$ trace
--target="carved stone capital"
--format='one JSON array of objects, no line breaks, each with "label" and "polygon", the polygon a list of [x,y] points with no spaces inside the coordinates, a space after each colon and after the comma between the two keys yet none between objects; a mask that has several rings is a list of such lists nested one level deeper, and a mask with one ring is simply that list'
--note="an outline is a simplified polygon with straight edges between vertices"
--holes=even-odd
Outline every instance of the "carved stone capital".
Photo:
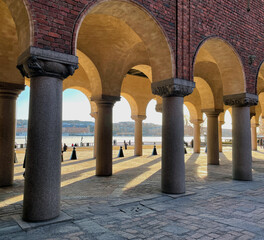
[{"label": "carved stone capital", "polygon": [[146,119],[146,115],[132,115],[131,118],[136,121],[142,121]]},{"label": "carved stone capital", "polygon": [[22,91],[24,90],[25,86],[24,84],[17,84],[4,82],[0,82],[0,98],[9,99],[16,99],[21,92]]},{"label": "carved stone capital", "polygon": [[259,124],[257,123],[251,123],[251,128],[255,128],[259,127]]},{"label": "carved stone capital", "polygon": [[199,125],[204,122],[202,119],[191,119],[190,122],[195,125],[197,125],[195,124]]},{"label": "carved stone capital", "polygon": [[90,115],[92,117],[95,119],[97,119],[98,115],[98,112],[91,112]]},{"label": "carved stone capital", "polygon": [[246,93],[242,93],[240,94],[228,95],[223,97],[224,103],[226,105],[238,107],[248,107],[253,106],[258,104],[258,96],[253,94]]},{"label": "carved stone capital", "polygon": [[156,104],[155,109],[156,111],[162,113],[162,104]]},{"label": "carved stone capital", "polygon": [[66,78],[70,75],[73,75],[74,71],[78,68],[78,57],[49,50],[42,49],[34,47],[30,47],[18,58],[18,62],[17,67],[20,71],[23,76],[29,78],[41,76],[46,76],[58,78],[62,80]]},{"label": "carved stone capital", "polygon": [[223,112],[223,110],[221,109],[202,109],[202,113],[203,111],[207,116],[208,117],[218,117],[221,112]]},{"label": "carved stone capital", "polygon": [[172,78],[172,79],[165,80],[157,82],[153,82],[151,86],[152,88],[152,92],[154,95],[158,95],[162,97],[170,97],[174,96],[183,97],[188,95],[192,93],[195,86],[195,83],[190,81],[185,80],[176,78]]},{"label": "carved stone capital", "polygon": [[225,121],[218,121],[219,125],[224,125],[225,123]]},{"label": "carved stone capital", "polygon": [[97,107],[106,106],[113,107],[116,101],[120,101],[120,97],[107,95],[103,95],[99,97],[93,97],[92,96],[91,101],[94,101],[96,103]]}]

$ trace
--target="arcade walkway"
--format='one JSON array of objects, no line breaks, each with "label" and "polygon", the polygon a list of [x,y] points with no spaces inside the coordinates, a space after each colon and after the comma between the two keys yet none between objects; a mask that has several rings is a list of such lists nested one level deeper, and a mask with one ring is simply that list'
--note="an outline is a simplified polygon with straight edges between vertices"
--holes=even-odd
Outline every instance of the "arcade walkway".
[{"label": "arcade walkway", "polygon": [[[160,193],[160,156],[151,156],[152,149],[144,149],[142,157],[134,157],[132,149],[124,151],[125,158],[114,158],[113,177],[95,177],[95,160],[91,158],[93,153],[91,149],[77,149],[78,160],[73,161],[69,160],[70,150],[64,155],[64,161],[62,165],[62,180],[61,195],[63,222],[51,223],[47,225],[22,224],[25,230],[21,229],[17,222],[21,223],[18,216],[22,212],[23,172],[22,164],[24,153],[17,151],[18,161],[15,165],[15,186],[0,189],[0,239],[10,239],[14,240],[23,239],[32,240],[39,239],[97,239],[101,240],[136,239],[258,239],[264,239],[264,149],[253,153],[253,174],[254,180],[250,182],[236,181],[232,180],[231,155],[231,148],[226,147],[220,155],[220,166],[207,165],[206,155],[203,148],[200,155],[190,153],[186,154],[186,195],[168,195]],[[118,150],[114,150],[114,156],[117,156]],[[157,148],[160,155],[161,149]]]}]

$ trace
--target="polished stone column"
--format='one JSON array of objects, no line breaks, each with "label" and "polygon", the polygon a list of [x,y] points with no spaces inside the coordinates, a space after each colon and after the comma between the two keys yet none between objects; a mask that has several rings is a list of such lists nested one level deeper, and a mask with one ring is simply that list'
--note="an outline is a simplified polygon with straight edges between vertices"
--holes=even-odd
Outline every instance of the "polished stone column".
[{"label": "polished stone column", "polygon": [[219,147],[218,128],[218,120],[219,112],[215,111],[216,112],[206,112],[207,118],[207,164],[210,165],[219,165]]},{"label": "polished stone column", "polygon": [[257,151],[257,129],[256,129],[259,125],[260,124],[252,123],[251,126],[251,137],[252,149],[253,151]]},{"label": "polished stone column", "polygon": [[130,117],[135,121],[135,129],[134,144],[135,142],[134,155],[137,156],[142,156],[142,121],[146,119],[146,116],[144,115],[134,115]]},{"label": "polished stone column", "polygon": [[200,141],[201,143],[200,138],[200,125],[203,121],[204,120],[197,119],[195,120],[191,120],[191,124],[192,123],[194,127],[194,131],[193,152],[196,153],[200,153]]},{"label": "polished stone column", "polygon": [[95,119],[94,130],[94,142],[93,153],[93,157],[96,158],[96,151],[97,135],[97,124],[98,112],[92,112],[90,115]]},{"label": "polished stone column", "polygon": [[218,121],[218,129],[219,143],[219,152],[222,152],[222,126],[224,123],[224,121]]},{"label": "polished stone column", "polygon": [[19,58],[18,62],[20,63],[18,66],[22,74],[30,78],[30,102],[29,109],[28,132],[27,152],[25,176],[24,198],[23,205],[23,219],[27,221],[42,221],[52,219],[58,216],[60,212],[60,192],[61,170],[61,146],[62,124],[62,80],[73,73],[77,65],[77,58],[73,56],[40,49],[32,47]]},{"label": "polished stone column", "polygon": [[0,187],[4,186],[8,186],[13,184],[14,169],[14,152],[15,140],[16,118],[16,100],[20,91],[24,89],[24,85],[15,84],[7,83],[0,83]]},{"label": "polished stone column", "polygon": [[245,93],[241,93],[243,94],[238,94],[234,95],[224,96],[224,101],[226,105],[232,105],[232,151],[233,175],[233,179],[238,180],[248,180],[248,181],[252,180],[252,161],[251,142],[250,119],[250,106],[257,105],[258,99],[256,95]]},{"label": "polished stone column", "polygon": [[193,82],[180,79],[170,79],[166,80],[152,83],[152,90],[153,94],[159,95],[163,97],[162,114],[163,112],[162,129],[162,171],[161,169],[162,180],[161,184],[162,186],[162,191],[166,193],[174,194],[185,193],[185,174],[184,151],[184,132],[183,109],[183,97],[190,94],[193,90],[195,83]]},{"label": "polished stone column", "polygon": [[115,102],[121,98],[109,96],[104,96],[104,99],[91,99],[96,102],[98,111],[97,126],[97,131],[96,154],[96,176],[108,176],[112,175],[112,110]]}]

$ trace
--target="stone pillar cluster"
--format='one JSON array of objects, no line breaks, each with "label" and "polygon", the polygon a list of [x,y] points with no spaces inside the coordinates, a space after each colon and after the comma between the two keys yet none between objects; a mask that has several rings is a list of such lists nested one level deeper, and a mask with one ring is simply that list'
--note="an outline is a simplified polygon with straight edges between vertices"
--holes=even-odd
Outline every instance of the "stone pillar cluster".
[{"label": "stone pillar cluster", "polygon": [[183,97],[188,95],[192,93],[196,83],[180,79],[170,79],[164,81],[152,83],[152,90],[153,94],[161,96],[163,98],[162,113],[163,111],[162,124],[162,168],[161,172],[162,178],[162,191],[166,193],[185,193],[185,174],[184,151],[184,132],[183,109]]},{"label": "stone pillar cluster", "polygon": [[234,95],[224,96],[224,104],[232,106],[232,150],[233,175],[233,179],[240,180],[252,180],[252,163],[251,142],[250,119],[250,106],[257,105],[258,99],[256,95],[245,93],[241,93],[243,94],[238,94]]},{"label": "stone pillar cluster", "polygon": [[23,219],[29,221],[42,221],[51,219],[57,217],[60,212],[60,191],[61,169],[61,144],[62,122],[62,80],[73,74],[75,69],[77,68],[78,58],[74,56],[37,48],[31,47],[18,58],[18,67],[22,74],[30,79],[30,99],[28,129],[28,136],[24,192],[23,213]]}]

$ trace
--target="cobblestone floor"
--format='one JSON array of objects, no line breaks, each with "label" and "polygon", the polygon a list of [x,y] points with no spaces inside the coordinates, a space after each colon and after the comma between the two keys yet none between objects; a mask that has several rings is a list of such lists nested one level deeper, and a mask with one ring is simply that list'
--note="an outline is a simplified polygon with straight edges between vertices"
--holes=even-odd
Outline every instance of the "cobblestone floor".
[{"label": "cobblestone floor", "polygon": [[[253,153],[253,174],[254,180],[250,182],[233,181],[231,177],[232,172],[231,161],[231,149],[226,147],[220,155],[220,166],[206,166],[206,155],[202,149],[202,154],[192,154],[189,148],[186,157],[186,195],[169,195],[160,193],[160,156],[151,156],[152,149],[144,149],[144,157],[134,157],[132,148],[124,151],[125,158],[116,158],[118,150],[114,150],[113,169],[114,174],[110,177],[95,177],[95,161],[92,157],[92,150],[87,148],[77,149],[78,160],[69,160],[71,152],[64,154],[64,160],[62,164],[61,211],[73,218],[67,221],[34,228],[27,231],[22,230],[13,217],[21,214],[23,193],[22,163],[24,156],[24,151],[17,151],[18,161],[15,165],[15,182],[13,187],[0,188],[0,239],[10,239],[14,240],[23,239],[31,240],[50,239],[94,239],[103,240],[136,239],[236,239],[244,240],[249,239],[264,239],[264,149]],[[158,147],[158,153],[162,152]]]}]

